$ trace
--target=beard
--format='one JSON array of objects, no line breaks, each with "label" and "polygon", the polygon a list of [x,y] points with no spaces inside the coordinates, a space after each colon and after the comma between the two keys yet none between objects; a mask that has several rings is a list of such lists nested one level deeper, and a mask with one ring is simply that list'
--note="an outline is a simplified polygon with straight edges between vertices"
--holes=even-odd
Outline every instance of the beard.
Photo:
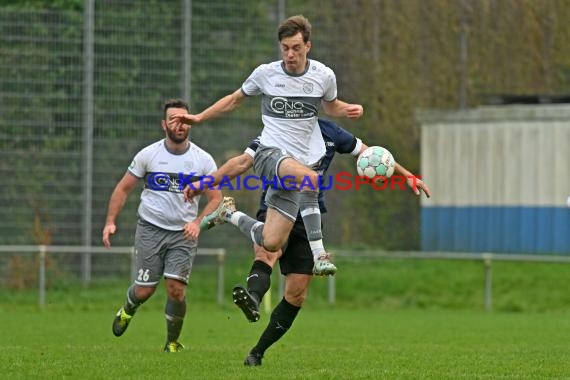
[{"label": "beard", "polygon": [[168,136],[170,140],[177,144],[179,144],[187,140],[189,135],[189,129],[186,129],[182,136],[176,133],[176,131],[166,127],[166,131]]}]

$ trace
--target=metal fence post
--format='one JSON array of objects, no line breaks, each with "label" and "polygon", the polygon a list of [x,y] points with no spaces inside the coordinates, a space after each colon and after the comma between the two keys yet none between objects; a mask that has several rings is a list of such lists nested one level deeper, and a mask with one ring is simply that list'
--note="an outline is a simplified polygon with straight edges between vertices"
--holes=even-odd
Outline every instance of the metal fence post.
[{"label": "metal fence post", "polygon": [[182,39],[182,43],[183,47],[182,52],[182,98],[188,102],[190,101],[192,65],[192,0],[183,0],[182,9],[183,14],[182,31],[183,38]]},{"label": "metal fence post", "polygon": [[279,275],[279,289],[278,300],[280,300],[284,297],[285,291],[286,282],[286,278],[284,275],[280,274]]},{"label": "metal fence post", "polygon": [[328,301],[330,305],[335,304],[336,300],[336,283],[335,276],[328,276]]},{"label": "metal fence post", "polygon": [[46,258],[46,245],[39,245],[39,263],[38,284],[39,288],[38,299],[38,305],[41,310],[45,304],[45,298],[46,276],[46,270],[45,266]]},{"label": "metal fence post", "polygon": [[492,261],[493,255],[490,253],[483,253],[482,256],[484,261],[485,271],[485,294],[484,298],[485,308],[486,311],[492,311]]},{"label": "metal fence post", "polygon": [[[93,141],[94,119],[94,43],[95,39],[94,35],[95,25],[95,0],[87,0],[85,4],[84,15],[84,43],[83,47],[84,59],[84,64],[83,119],[83,158],[83,185],[82,192],[83,198],[82,239],[83,245],[87,250],[92,244],[93,172]],[[82,251],[82,278],[83,286],[87,286],[91,280],[91,252],[87,251]]]},{"label": "metal fence post", "polygon": [[134,280],[135,281],[137,273],[136,272],[136,250],[134,246],[133,246],[130,253],[130,265],[131,279],[134,284]]},{"label": "metal fence post", "polygon": [[271,285],[263,297],[262,303],[264,312],[269,315],[272,309],[272,302],[273,294],[272,287]]},{"label": "metal fence post", "polygon": [[225,255],[225,251],[221,251],[217,256],[218,261],[217,282],[217,301],[219,305],[223,305],[224,301],[224,267]]}]

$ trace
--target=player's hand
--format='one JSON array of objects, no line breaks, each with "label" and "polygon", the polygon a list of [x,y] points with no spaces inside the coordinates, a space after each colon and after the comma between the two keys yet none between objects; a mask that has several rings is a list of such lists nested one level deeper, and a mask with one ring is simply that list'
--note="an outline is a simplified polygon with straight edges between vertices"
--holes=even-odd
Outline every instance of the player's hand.
[{"label": "player's hand", "polygon": [[200,229],[199,222],[198,220],[194,220],[193,222],[186,223],[184,227],[183,233],[185,238],[189,240],[197,240],[200,233]]},{"label": "player's hand", "polygon": [[194,182],[193,181],[192,186],[186,185],[186,186],[183,191],[184,201],[184,202],[188,202],[192,200],[195,196],[200,195],[203,191],[203,189],[200,189],[200,183],[198,182]]},{"label": "player's hand", "polygon": [[420,190],[424,192],[428,199],[431,195],[431,192],[428,186],[420,179],[414,176],[408,176],[407,180],[407,184],[412,190],[415,194],[419,196],[421,194]]},{"label": "player's hand", "polygon": [[358,104],[349,104],[346,108],[346,117],[351,119],[355,119],[360,118],[363,114],[364,111],[362,105]]},{"label": "player's hand", "polygon": [[106,224],[103,230],[103,232],[102,239],[105,247],[108,248],[111,246],[110,238],[111,237],[109,236],[114,234],[116,230],[116,225],[111,223],[107,223],[109,224]]},{"label": "player's hand", "polygon": [[174,122],[178,122],[190,125],[199,123],[202,119],[197,115],[185,113],[181,113],[179,114],[175,114],[171,116],[171,120]]}]

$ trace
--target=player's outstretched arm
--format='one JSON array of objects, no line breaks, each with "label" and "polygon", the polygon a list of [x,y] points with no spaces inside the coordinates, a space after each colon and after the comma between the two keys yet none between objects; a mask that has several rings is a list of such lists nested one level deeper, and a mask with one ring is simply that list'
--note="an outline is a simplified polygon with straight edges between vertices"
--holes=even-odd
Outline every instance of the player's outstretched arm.
[{"label": "player's outstretched arm", "polygon": [[130,194],[137,184],[139,179],[128,170],[116,186],[110,198],[108,208],[105,224],[102,235],[103,244],[108,248],[111,246],[110,235],[114,234],[116,230],[115,222],[127,199],[129,194]]},{"label": "player's outstretched arm", "polygon": [[[219,184],[224,180],[231,180],[239,175],[244,173],[253,166],[253,157],[245,152],[240,155],[232,158],[227,161],[220,168],[209,176],[214,178],[212,183],[208,182],[208,186],[215,186]],[[203,184],[199,181],[195,181],[191,185],[187,185],[183,191],[185,203],[203,191]]]},{"label": "player's outstretched arm", "polygon": [[423,191],[428,198],[431,196],[431,192],[429,188],[421,179],[414,175],[400,164],[396,163],[394,172],[400,175],[405,176],[407,185],[412,189],[416,195],[420,196],[420,190]]},{"label": "player's outstretched arm", "polygon": [[192,240],[196,240],[200,233],[200,223],[203,218],[207,215],[213,212],[218,207],[222,200],[222,192],[219,190],[207,189],[203,191],[206,194],[208,201],[206,205],[198,217],[191,222],[185,224],[183,233],[186,239]]},{"label": "player's outstretched arm", "polygon": [[359,157],[361,153],[362,154],[365,150],[369,148],[369,146],[368,146],[363,142],[359,152],[358,153],[355,157],[355,159],[358,159],[358,155]]},{"label": "player's outstretched arm", "polygon": [[[394,172],[406,178],[406,182],[408,186],[416,195],[420,196],[420,190],[423,191],[428,198],[431,197],[431,192],[429,188],[421,179],[414,175],[408,170],[400,164],[396,162]],[[355,158],[356,158],[365,151],[369,147],[363,142],[360,150]]]},{"label": "player's outstretched arm", "polygon": [[234,92],[222,98],[202,112],[198,114],[190,114],[186,113],[176,114],[172,116],[172,119],[186,124],[195,124],[203,122],[210,119],[215,118],[221,115],[232,111],[240,105],[245,97],[240,88]]},{"label": "player's outstretched arm", "polygon": [[350,104],[336,98],[333,102],[322,101],[323,109],[327,115],[334,117],[345,117],[351,119],[355,119],[359,118],[363,115],[364,111],[362,105],[358,104]]}]

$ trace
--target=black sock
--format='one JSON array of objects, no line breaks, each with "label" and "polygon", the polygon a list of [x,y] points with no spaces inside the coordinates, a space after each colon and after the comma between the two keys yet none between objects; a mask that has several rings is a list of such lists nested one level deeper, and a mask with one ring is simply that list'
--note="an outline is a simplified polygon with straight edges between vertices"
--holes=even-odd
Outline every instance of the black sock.
[{"label": "black sock", "polygon": [[125,312],[130,315],[133,316],[136,312],[139,306],[145,302],[145,300],[141,300],[136,297],[135,292],[135,285],[131,285],[128,290],[127,293],[127,298],[124,307]]},{"label": "black sock", "polygon": [[183,324],[184,319],[186,312],[186,301],[179,302],[175,300],[168,298],[165,309],[165,314],[167,329],[167,342],[172,342],[177,341],[180,335]]},{"label": "black sock", "polygon": [[288,330],[291,326],[298,313],[300,308],[289,303],[283,298],[273,311],[268,325],[262,334],[256,346],[252,348],[251,353],[263,356],[264,352],[274,343],[280,339]]},{"label": "black sock", "polygon": [[270,288],[272,268],[267,264],[259,260],[255,260],[253,264],[248,277],[247,278],[247,284],[248,290],[252,296],[256,297],[259,304],[265,294]]}]

